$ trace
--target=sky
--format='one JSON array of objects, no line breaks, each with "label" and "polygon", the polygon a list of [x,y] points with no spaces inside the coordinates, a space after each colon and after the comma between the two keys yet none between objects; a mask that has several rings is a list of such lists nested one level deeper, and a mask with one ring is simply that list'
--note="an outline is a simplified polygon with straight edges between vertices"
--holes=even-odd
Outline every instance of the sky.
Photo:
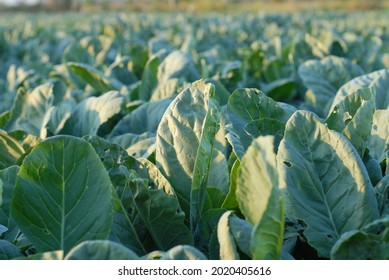
[{"label": "sky", "polygon": [[38,2],[38,0],[0,0],[0,3],[10,5],[17,5],[23,2],[27,4],[34,4]]}]

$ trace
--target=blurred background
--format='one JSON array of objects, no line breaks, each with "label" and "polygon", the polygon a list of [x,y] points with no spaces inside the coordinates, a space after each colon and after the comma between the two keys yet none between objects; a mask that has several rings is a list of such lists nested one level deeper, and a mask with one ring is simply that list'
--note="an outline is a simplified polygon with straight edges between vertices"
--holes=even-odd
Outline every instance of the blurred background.
[{"label": "blurred background", "polygon": [[340,1],[328,0],[233,0],[220,0],[216,1],[204,0],[0,0],[0,11],[99,11],[114,10],[147,11],[194,11],[192,12],[216,11],[296,11],[317,9],[326,10],[333,10],[337,9],[348,10],[368,10],[389,8],[389,1],[381,0],[344,0]]}]

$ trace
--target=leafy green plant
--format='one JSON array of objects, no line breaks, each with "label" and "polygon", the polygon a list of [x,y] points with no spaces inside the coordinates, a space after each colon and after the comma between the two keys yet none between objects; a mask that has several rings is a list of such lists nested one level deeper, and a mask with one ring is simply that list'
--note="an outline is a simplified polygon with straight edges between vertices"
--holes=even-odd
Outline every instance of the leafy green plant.
[{"label": "leafy green plant", "polygon": [[389,107],[388,19],[384,11],[367,14],[327,13],[311,14],[204,16],[171,17],[166,15],[117,15],[109,20],[95,18],[92,25],[88,14],[83,20],[72,14],[62,17],[32,17],[27,26],[4,14],[0,20],[0,259],[58,260],[107,259],[175,260],[314,259],[389,259]]}]

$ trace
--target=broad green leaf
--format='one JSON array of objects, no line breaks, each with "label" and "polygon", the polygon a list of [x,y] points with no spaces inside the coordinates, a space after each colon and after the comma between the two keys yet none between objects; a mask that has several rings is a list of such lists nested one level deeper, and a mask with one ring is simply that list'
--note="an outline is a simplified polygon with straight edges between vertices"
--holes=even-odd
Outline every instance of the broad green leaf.
[{"label": "broad green leaf", "polygon": [[212,97],[214,90],[212,84],[206,84],[202,81],[198,81],[192,84],[192,87],[182,92],[174,99],[165,113],[158,128],[156,143],[157,148],[156,153],[156,161],[165,176],[171,183],[179,199],[180,205],[186,214],[187,220],[190,216],[193,230],[200,216],[207,186],[210,185],[223,189],[225,187],[207,183],[210,177],[214,182],[216,178],[226,175],[217,173],[218,162],[213,162],[213,155],[217,155],[217,150],[215,144],[215,138],[218,128],[218,108]]},{"label": "broad green leaf", "polygon": [[345,137],[327,128],[313,113],[298,111],[291,118],[286,125],[285,136],[280,145],[277,157],[278,168],[280,179],[280,187],[283,191],[286,215],[303,221],[306,225],[304,233],[310,245],[316,249],[321,257],[329,257],[331,248],[344,232],[361,228],[379,217],[377,203],[374,197],[374,190],[362,161],[355,150]]},{"label": "broad green leaf", "polygon": [[188,82],[193,82],[199,79],[200,76],[194,64],[192,57],[180,51],[173,51],[165,57],[158,67],[157,76],[159,84],[174,78],[181,78]]},{"label": "broad green leaf", "polygon": [[17,247],[8,241],[6,240],[0,240],[0,260],[9,260],[22,256]]},{"label": "broad green leaf", "polygon": [[255,89],[236,89],[230,97],[227,105],[228,115],[232,125],[232,129],[236,136],[240,141],[245,151],[247,150],[253,140],[259,136],[272,135],[276,137],[276,141],[279,142],[283,136],[285,124],[293,112],[284,109],[281,105],[265,95],[263,92]]},{"label": "broad green leaf", "polygon": [[7,133],[7,132],[0,130],[0,170],[16,164],[18,160],[24,153],[25,152],[23,147],[18,143],[19,142]]},{"label": "broad green leaf", "polygon": [[282,245],[284,226],[284,217],[283,202],[278,189],[278,176],[277,171],[276,156],[274,152],[274,137],[270,136],[264,136],[254,140],[243,157],[237,182],[236,196],[241,210],[245,217],[254,227],[252,235],[251,246],[251,251],[254,259],[279,259]]},{"label": "broad green leaf", "polygon": [[377,109],[389,109],[389,69],[384,69],[377,71],[364,75],[360,76],[351,80],[349,80],[338,90],[334,99],[333,99],[330,111],[331,112],[335,106],[341,102],[345,97],[353,93],[358,89],[367,87],[370,88],[374,88],[376,93],[375,102]]},{"label": "broad green leaf", "polygon": [[184,223],[185,213],[180,210],[176,197],[162,186],[149,186],[147,181],[140,178],[129,178],[129,187],[131,191],[134,202],[140,216],[141,217],[158,249],[163,250],[167,250],[175,246],[183,244],[193,245],[193,237],[190,231]]},{"label": "broad green leaf", "polygon": [[360,230],[355,230],[347,232],[341,236],[341,237],[331,250],[331,259],[346,260],[389,260],[389,216],[386,216],[381,219],[377,220]]},{"label": "broad green leaf", "polygon": [[4,239],[11,241],[11,242],[15,240],[18,232],[18,229],[13,220],[10,214],[11,202],[15,183],[17,174],[19,171],[19,166],[12,166],[0,171],[0,224],[1,224],[7,227],[7,232]]},{"label": "broad green leaf", "polygon": [[111,198],[112,186],[108,175],[99,158],[90,144],[83,140],[70,136],[56,136],[44,141],[37,145],[25,159],[18,174],[11,204],[11,214],[20,229],[39,251],[62,250],[66,253],[75,245],[85,240],[104,239],[108,236],[112,223],[112,211]]},{"label": "broad green leaf", "polygon": [[173,99],[164,99],[159,101],[151,102],[147,102],[143,104],[128,114],[118,122],[118,123],[113,129],[111,133],[111,137],[122,135],[126,133],[141,134],[145,132],[151,132],[156,133],[157,129],[162,117],[172,100]]},{"label": "broad green leaf", "polygon": [[150,101],[157,101],[157,100],[169,98],[174,97],[182,91],[186,89],[191,84],[181,79],[175,78],[173,78],[158,84],[156,88],[154,89],[153,94],[151,97]]},{"label": "broad green leaf", "polygon": [[140,258],[133,252],[127,248],[120,244],[107,240],[94,240],[92,241],[85,241],[79,244],[70,250],[65,256],[65,260],[136,260]]},{"label": "broad green leaf", "polygon": [[341,86],[355,77],[362,75],[363,71],[361,67],[353,63],[347,59],[334,56],[329,56],[319,60],[308,60],[298,67],[298,73],[302,80],[305,87],[309,90],[306,94],[305,99],[313,108],[315,113],[322,117],[327,115],[334,97]]},{"label": "broad green leaf", "polygon": [[138,134],[128,133],[113,137],[111,140],[112,142],[117,144],[124,148],[129,155],[136,158],[148,158],[155,152],[156,148],[155,141],[156,138],[154,133],[150,132],[144,132],[146,133]]},{"label": "broad green leaf", "polygon": [[[57,135],[63,128],[66,122],[71,116],[74,109],[77,105],[76,101],[73,99],[67,99],[63,101],[58,105],[49,108],[43,121],[42,127],[40,135],[43,140],[48,135],[52,134]],[[47,135],[42,135],[44,133]]]},{"label": "broad green leaf", "polygon": [[101,72],[97,69],[90,65],[86,64],[73,62],[70,62],[66,64],[76,74],[88,84],[96,90],[101,93],[107,92],[113,90],[119,90],[122,86],[120,82],[109,79]]},{"label": "broad green leaf", "polygon": [[375,92],[367,88],[360,89],[346,97],[337,105],[336,105],[326,121],[327,126],[331,129],[343,134],[348,138],[362,159],[364,156],[365,152],[370,135],[370,133],[372,126],[373,116],[375,109]]},{"label": "broad green leaf", "polygon": [[206,260],[207,258],[199,250],[192,246],[184,245],[178,245],[166,252],[161,258],[161,260]]},{"label": "broad green leaf", "polygon": [[384,161],[389,150],[389,108],[384,110],[378,110],[374,113],[372,123],[370,141],[369,139],[368,147],[370,156],[380,162]]},{"label": "broad green leaf", "polygon": [[80,137],[86,135],[96,135],[100,126],[106,122],[111,118],[120,112],[123,101],[123,98],[118,91],[110,91],[99,97],[89,97],[77,105],[74,109],[71,115],[60,132],[63,134],[68,134]]},{"label": "broad green leaf", "polygon": [[[217,106],[211,98],[213,94],[213,92],[207,97],[211,99],[204,98],[206,104],[208,100],[206,115],[203,124],[202,132],[199,141],[197,153],[195,159],[191,189],[190,198],[190,205],[191,227],[194,230],[203,210],[204,202],[207,190],[208,181],[213,178],[208,178],[212,162],[216,138],[215,137],[219,129],[219,119]],[[208,93],[212,90],[208,89]]]},{"label": "broad green leaf", "polygon": [[53,90],[53,85],[49,84],[45,84],[36,88],[31,92],[21,89],[18,92],[12,108],[10,117],[5,128],[9,131],[16,130],[23,130],[33,134],[39,136],[45,115],[53,103],[54,99]]},{"label": "broad green leaf", "polygon": [[231,229],[229,223],[229,219],[232,213],[232,211],[226,211],[221,217],[218,223],[217,232],[218,241],[220,245],[220,250],[219,252],[221,261],[222,260],[239,260],[240,258],[236,244],[233,236],[231,232]]}]

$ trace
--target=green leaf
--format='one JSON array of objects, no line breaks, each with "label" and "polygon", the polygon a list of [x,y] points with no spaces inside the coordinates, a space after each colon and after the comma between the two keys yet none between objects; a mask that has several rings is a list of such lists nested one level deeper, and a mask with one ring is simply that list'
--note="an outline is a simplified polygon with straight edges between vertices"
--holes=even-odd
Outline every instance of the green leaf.
[{"label": "green leaf", "polygon": [[20,257],[16,259],[20,260],[63,260],[64,255],[62,250],[56,250],[58,251],[53,251],[41,253],[37,253],[26,257]]},{"label": "green leaf", "polygon": [[142,75],[142,81],[140,85],[139,92],[139,99],[148,101],[151,97],[155,88],[157,87],[158,83],[157,72],[158,74],[158,68],[163,59],[167,56],[167,54],[166,50],[162,50],[151,56],[144,67]]},{"label": "green leaf", "polygon": [[347,96],[353,93],[357,90],[361,88],[374,88],[376,93],[375,104],[377,109],[389,109],[389,71],[387,68],[364,75],[360,76],[351,80],[347,80],[347,82],[338,90],[334,99],[333,99],[330,111],[338,104]]},{"label": "green leaf", "polygon": [[335,130],[344,135],[348,138],[362,159],[364,156],[365,152],[370,135],[370,133],[372,126],[373,116],[375,109],[375,92],[367,87],[363,89],[360,89],[349,95],[337,105],[336,105],[326,121],[327,125],[330,129]]},{"label": "green leaf", "polygon": [[200,76],[196,68],[193,60],[191,56],[180,51],[175,50],[165,57],[161,63],[158,67],[157,76],[159,84],[174,78],[181,78],[188,82],[193,82],[199,79]]},{"label": "green leaf", "polygon": [[167,250],[177,245],[184,244],[193,245],[193,237],[190,231],[184,224],[185,214],[181,211],[177,202],[177,198],[167,189],[160,185],[156,188],[148,185],[142,178],[129,178],[129,187],[131,191],[134,203],[137,209],[139,214],[156,244],[158,249],[163,250]]},{"label": "green leaf", "polygon": [[309,60],[300,65],[298,69],[298,73],[302,80],[305,87],[309,90],[306,94],[305,99],[313,108],[315,113],[322,117],[328,114],[332,101],[338,90],[341,86],[355,77],[362,75],[363,71],[361,67],[353,63],[347,59],[334,56],[329,56],[319,60]]},{"label": "green leaf", "polygon": [[208,259],[204,256],[204,254],[194,247],[186,245],[178,245],[171,249],[162,256],[161,260],[204,260]]},{"label": "green leaf", "polygon": [[236,192],[238,177],[240,165],[240,160],[236,159],[234,163],[232,169],[230,173],[230,184],[229,191],[221,207],[230,210],[238,210],[239,206],[236,196]]},{"label": "green leaf", "polygon": [[12,216],[21,230],[39,251],[62,250],[66,253],[75,245],[85,240],[104,239],[108,236],[112,223],[112,213],[111,196],[112,186],[108,175],[91,145],[84,140],[69,136],[56,136],[40,143],[33,150],[24,160],[17,178],[11,205]]},{"label": "green leaf", "polygon": [[166,252],[160,251],[154,251],[142,257],[141,259],[150,260],[204,260],[208,259],[196,248],[188,245],[178,245]]},{"label": "green leaf", "polygon": [[236,137],[238,137],[245,151],[247,150],[253,140],[259,136],[272,135],[276,137],[276,141],[279,142],[283,136],[285,124],[293,112],[284,109],[280,102],[279,104],[260,91],[255,89],[236,89],[230,97],[227,105],[228,115],[232,124],[232,129]]},{"label": "green leaf", "polygon": [[270,136],[258,137],[253,141],[243,158],[238,177],[236,195],[241,210],[245,217],[254,227],[251,243],[251,251],[254,259],[279,259],[280,257],[283,238],[284,224],[284,217],[283,202],[278,189],[278,178],[276,161],[276,157],[274,151],[274,137]]},{"label": "green leaf", "polygon": [[313,113],[298,111],[291,117],[286,126],[285,136],[279,147],[277,158],[281,189],[284,193],[286,215],[303,221],[306,225],[304,233],[310,245],[316,249],[321,257],[329,257],[331,248],[344,232],[361,228],[379,217],[377,203],[374,198],[374,190],[362,161],[353,147],[343,136],[327,128]]},{"label": "green leaf", "polygon": [[4,240],[0,240],[0,260],[9,260],[22,256],[17,247],[8,241]]},{"label": "green leaf", "polygon": [[141,242],[130,215],[135,213],[135,207],[133,204],[130,191],[127,187],[127,177],[130,169],[138,169],[140,165],[136,160],[128,155],[120,146],[97,136],[87,136],[83,138],[92,145],[108,173],[114,189],[112,196],[113,218],[113,222],[109,238],[112,241],[118,242],[127,247],[139,255],[146,253],[144,246]]},{"label": "green leaf", "polygon": [[68,254],[65,256],[65,260],[138,260],[139,258],[136,254],[121,244],[106,240],[95,240],[93,241],[85,241],[70,250]]},{"label": "green leaf", "polygon": [[229,219],[229,224],[231,231],[231,233],[238,247],[246,256],[251,258],[252,257],[251,250],[250,251],[253,229],[253,228],[251,224],[245,220],[241,219],[234,215],[231,215]]},{"label": "green leaf", "polygon": [[156,149],[156,163],[161,166],[162,172],[172,185],[179,199],[180,204],[187,216],[187,218],[191,217],[191,224],[193,230],[201,214],[207,185],[213,186],[223,190],[223,186],[208,183],[209,178],[215,181],[215,179],[226,174],[217,174],[218,165],[223,163],[223,158],[220,163],[213,161],[213,155],[217,155],[217,150],[215,146],[215,138],[218,128],[218,109],[216,104],[212,97],[214,90],[212,84],[206,84],[202,81],[198,81],[192,84],[192,87],[182,92],[175,98],[166,111],[157,130]]},{"label": "green leaf", "polygon": [[18,130],[23,130],[33,134],[39,137],[43,123],[45,115],[49,108],[53,103],[54,99],[53,90],[53,85],[49,84],[45,84],[36,88],[31,92],[25,91],[24,89],[20,89],[17,94],[14,104],[11,110],[11,114],[6,126],[7,131]]},{"label": "green leaf", "polygon": [[111,80],[104,76],[104,74],[92,66],[87,64],[72,62],[66,64],[69,68],[73,70],[75,74],[79,76],[83,80],[92,87],[99,92],[103,93],[112,90],[119,90],[122,85],[117,81]]},{"label": "green leaf", "polygon": [[217,235],[220,246],[220,252],[219,250],[221,260],[239,260],[240,258],[236,244],[230,228],[229,221],[230,216],[232,213],[232,211],[226,211],[221,217],[218,224],[217,231]]},{"label": "green leaf", "polygon": [[205,212],[201,217],[197,225],[194,235],[196,247],[200,250],[206,255],[209,256],[210,250],[210,242],[211,236],[217,231],[217,227],[220,217],[228,210],[221,208],[217,209],[211,209]]},{"label": "green leaf", "polygon": [[368,147],[370,156],[380,162],[384,161],[386,157],[389,150],[389,121],[388,123],[389,115],[389,108],[384,110],[378,110],[374,113],[372,123],[371,130],[370,135],[371,133],[370,139],[368,143]]},{"label": "green leaf", "polygon": [[377,220],[360,230],[355,230],[347,232],[341,236],[341,237],[331,250],[331,259],[346,260],[389,260],[389,216],[386,216],[381,219]]},{"label": "green leaf", "polygon": [[376,196],[378,204],[379,213],[382,215],[389,215],[389,174],[388,174],[380,180],[375,187],[376,191]]},{"label": "green leaf", "polygon": [[165,112],[172,100],[173,99],[164,99],[159,101],[151,102],[146,102],[124,117],[118,123],[113,129],[111,133],[111,138],[116,136],[125,134],[126,133],[141,134],[145,132],[151,132],[156,133],[159,124]]},{"label": "green leaf", "polygon": [[19,166],[12,166],[0,171],[0,224],[1,224],[7,227],[7,232],[3,238],[11,242],[15,240],[18,232],[18,229],[13,220],[10,214],[11,202],[15,183],[17,174],[19,171]]},{"label": "green leaf", "polygon": [[77,105],[61,131],[62,134],[68,134],[80,137],[86,135],[96,135],[100,126],[106,122],[111,118],[120,112],[123,101],[123,98],[118,91],[110,91],[99,97],[89,97]]},{"label": "green leaf", "polygon": [[0,169],[3,169],[13,165],[17,163],[18,159],[25,153],[24,148],[18,143],[19,142],[7,133],[7,132],[0,130]]}]

